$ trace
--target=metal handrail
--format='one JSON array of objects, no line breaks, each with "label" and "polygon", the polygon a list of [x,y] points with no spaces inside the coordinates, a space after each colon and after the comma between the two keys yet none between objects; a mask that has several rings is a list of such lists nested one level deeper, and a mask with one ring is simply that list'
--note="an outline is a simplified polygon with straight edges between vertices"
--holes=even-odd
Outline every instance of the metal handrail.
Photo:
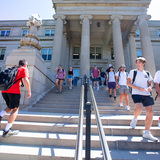
[{"label": "metal handrail", "polygon": [[83,143],[83,122],[84,114],[83,116],[84,104],[84,85],[82,85],[81,90],[80,104],[79,113],[79,120],[78,125],[77,136],[76,147],[75,156],[75,160],[82,160]]},{"label": "metal handrail", "polygon": [[99,133],[100,140],[102,148],[103,156],[104,156],[104,160],[112,160],[109,149],[106,139],[102,124],[99,113],[96,101],[94,95],[93,90],[91,85],[88,87],[90,87],[91,97],[95,113],[97,124],[98,129]]}]

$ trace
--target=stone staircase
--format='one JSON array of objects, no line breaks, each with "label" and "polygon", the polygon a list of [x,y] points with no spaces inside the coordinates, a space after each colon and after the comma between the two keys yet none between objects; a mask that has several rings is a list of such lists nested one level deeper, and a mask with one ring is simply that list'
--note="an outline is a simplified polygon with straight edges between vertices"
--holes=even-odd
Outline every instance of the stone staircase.
[{"label": "stone staircase", "polygon": [[[64,160],[73,160],[75,152],[77,128],[78,124],[78,117],[80,97],[80,87],[74,87],[72,91],[68,90],[66,86],[63,89],[63,93],[59,95],[55,91],[55,89],[51,91],[35,105],[26,111],[20,111],[20,112],[13,126],[13,129],[19,129],[20,133],[15,136],[7,138],[3,138],[0,136],[0,160]],[[101,117],[101,118],[111,154],[113,160],[158,160],[160,156],[160,143],[151,142],[141,136],[144,129],[145,112],[139,117],[137,126],[135,129],[131,129],[129,125],[133,115],[134,105],[130,97],[130,101],[131,111],[127,111],[125,107],[119,108],[119,94],[116,101],[108,97],[108,91],[106,87],[100,88],[100,92],[94,91]],[[91,139],[92,140],[91,145],[92,149],[91,154],[92,159],[102,159],[103,155],[102,154],[94,112],[92,112],[91,121],[91,130],[92,134]],[[160,102],[158,99],[154,108],[154,119],[151,131],[153,135],[160,138],[160,130],[157,126],[160,108]],[[2,129],[6,126],[8,115],[6,115],[3,119],[1,126]],[[86,152],[83,149],[83,158]],[[1,135],[3,130],[0,130],[0,135]],[[84,127],[84,133],[85,131],[85,125]],[[85,135],[83,139],[85,140]]]}]

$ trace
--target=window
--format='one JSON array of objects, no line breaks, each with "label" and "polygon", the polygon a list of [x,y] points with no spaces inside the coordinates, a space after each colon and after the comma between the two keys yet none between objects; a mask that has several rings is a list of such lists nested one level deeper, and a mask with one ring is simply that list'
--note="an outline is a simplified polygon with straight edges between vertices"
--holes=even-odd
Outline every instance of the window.
[{"label": "window", "polygon": [[6,49],[4,48],[0,48],[0,60],[4,60],[5,53]]},{"label": "window", "polygon": [[138,29],[136,32],[136,37],[140,37],[140,34]]},{"label": "window", "polygon": [[45,36],[54,36],[55,32],[55,30],[45,30]]},{"label": "window", "polygon": [[102,51],[101,47],[90,47],[90,59],[101,59],[101,55]]},{"label": "window", "polygon": [[22,32],[22,36],[24,36],[29,33],[29,30],[23,30]]},{"label": "window", "polygon": [[114,50],[115,49],[111,48],[111,60],[114,60]]},{"label": "window", "polygon": [[0,36],[4,37],[5,36],[9,36],[10,34],[10,30],[4,30],[0,31]]},{"label": "window", "polygon": [[137,50],[137,57],[142,57],[142,50],[138,49]]},{"label": "window", "polygon": [[52,58],[52,48],[43,48],[42,51],[42,58],[47,61],[50,61]]},{"label": "window", "polygon": [[80,47],[73,47],[73,59],[80,59]]},{"label": "window", "polygon": [[158,35],[160,38],[160,31],[158,31]]}]

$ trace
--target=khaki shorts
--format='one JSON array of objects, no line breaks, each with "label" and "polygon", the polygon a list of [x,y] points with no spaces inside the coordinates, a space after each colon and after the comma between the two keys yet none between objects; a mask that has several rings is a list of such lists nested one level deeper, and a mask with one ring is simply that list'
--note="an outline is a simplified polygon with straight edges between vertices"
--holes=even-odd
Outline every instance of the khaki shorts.
[{"label": "khaki shorts", "polygon": [[120,94],[124,93],[128,93],[129,91],[128,86],[126,85],[120,85],[119,92]]}]

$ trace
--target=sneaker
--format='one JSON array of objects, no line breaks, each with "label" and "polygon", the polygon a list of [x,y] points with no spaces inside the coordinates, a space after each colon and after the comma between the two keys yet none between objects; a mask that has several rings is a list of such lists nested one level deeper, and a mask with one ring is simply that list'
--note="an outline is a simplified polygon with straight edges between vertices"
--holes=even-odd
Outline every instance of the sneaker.
[{"label": "sneaker", "polygon": [[95,87],[92,88],[95,89]]},{"label": "sneaker", "polygon": [[127,105],[126,108],[126,110],[130,110],[130,106]]},{"label": "sneaker", "polygon": [[59,91],[59,89],[56,89],[57,94]]},{"label": "sneaker", "polygon": [[110,99],[112,96],[113,95],[109,95]]},{"label": "sneaker", "polygon": [[146,138],[155,142],[159,142],[159,139],[158,139],[151,134],[150,131],[143,131],[143,138]]},{"label": "sneaker", "polygon": [[99,88],[97,88],[97,91],[99,91]]},{"label": "sneaker", "polygon": [[137,119],[133,118],[130,124],[131,128],[135,128],[137,123]]},{"label": "sneaker", "polygon": [[8,131],[3,131],[3,133],[2,137],[6,138],[7,137],[14,135],[17,135],[19,132],[19,130],[13,130],[9,129]]},{"label": "sneaker", "polygon": [[62,92],[59,92],[59,94],[62,94]]},{"label": "sneaker", "polygon": [[120,103],[120,107],[123,107],[123,103]]},{"label": "sneaker", "polygon": [[104,86],[103,84],[102,87]]},{"label": "sneaker", "polygon": [[116,100],[116,97],[114,95],[114,100]]}]

